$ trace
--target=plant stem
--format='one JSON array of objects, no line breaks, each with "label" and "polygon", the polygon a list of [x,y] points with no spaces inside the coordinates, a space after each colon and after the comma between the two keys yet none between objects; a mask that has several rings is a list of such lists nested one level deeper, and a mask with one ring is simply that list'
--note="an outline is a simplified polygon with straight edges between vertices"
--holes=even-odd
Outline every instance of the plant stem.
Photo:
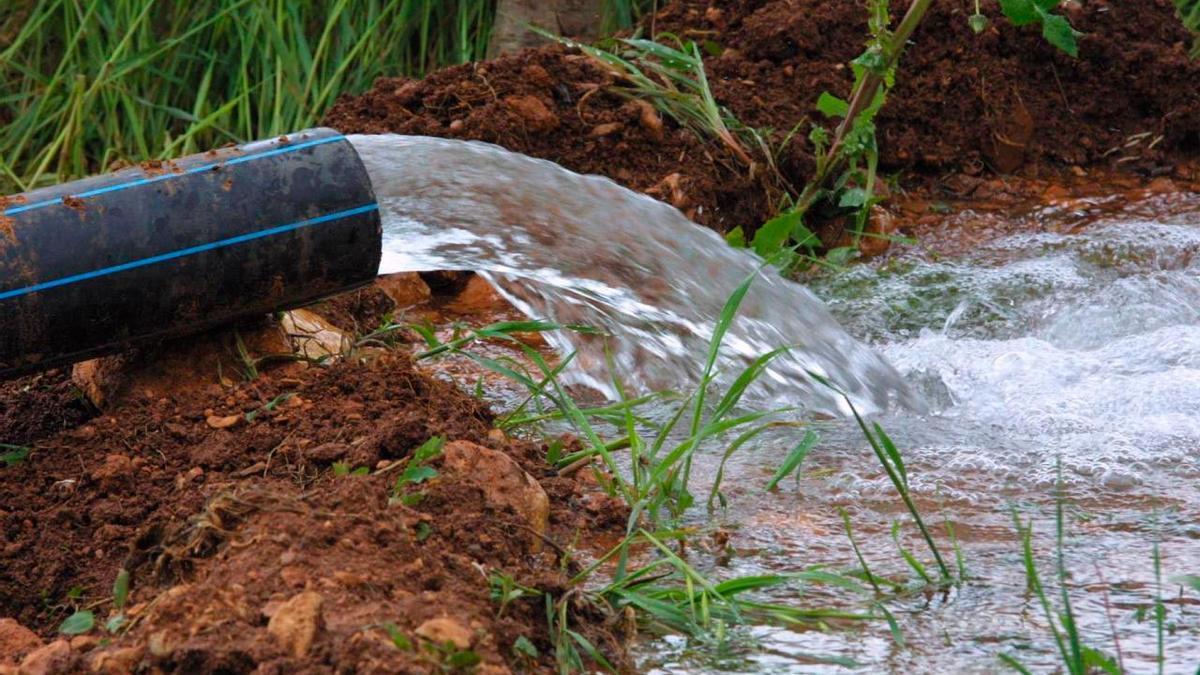
[{"label": "plant stem", "polygon": [[[813,203],[829,176],[835,173],[845,161],[840,154],[846,137],[853,128],[855,121],[874,99],[884,78],[875,72],[868,72],[853,90],[846,116],[836,130],[832,141],[824,157],[817,162],[817,171],[801,193],[794,211],[805,214]],[[903,18],[892,38],[885,54],[884,72],[892,69],[898,62],[912,34],[923,19],[933,0],[915,0]]]}]

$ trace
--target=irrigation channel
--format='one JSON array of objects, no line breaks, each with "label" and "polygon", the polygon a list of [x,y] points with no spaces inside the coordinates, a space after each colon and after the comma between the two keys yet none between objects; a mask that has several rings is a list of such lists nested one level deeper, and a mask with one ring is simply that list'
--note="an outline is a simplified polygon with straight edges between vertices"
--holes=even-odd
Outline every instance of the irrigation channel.
[{"label": "irrigation channel", "polygon": [[[808,289],[780,277],[749,254],[729,248],[674,210],[602,178],[586,177],[488,145],[401,136],[352,136],[377,192],[384,221],[383,272],[423,269],[477,269],[530,316],[597,326],[613,335],[611,362],[627,384],[646,390],[695,384],[715,317],[740,280],[761,269],[726,340],[720,364],[727,381],[753,358],[784,344],[796,347],[771,365],[749,402],[759,406],[804,406],[811,413],[846,413],[847,401],[805,375],[813,371],[842,385],[854,405],[880,422],[904,452],[912,492],[949,552],[943,521],[950,523],[960,541],[965,581],[938,589],[900,592],[886,603],[904,637],[902,647],[883,621],[804,631],[765,626],[734,631],[723,644],[696,644],[681,637],[648,642],[640,651],[640,665],[649,672],[821,672],[857,664],[872,671],[991,672],[1003,669],[998,654],[1011,654],[1038,673],[1061,665],[1042,607],[1028,588],[1016,520],[1033,523],[1032,545],[1056,606],[1060,606],[1054,567],[1057,506],[1065,512],[1063,550],[1073,608],[1084,642],[1116,655],[1129,672],[1153,672],[1157,666],[1156,596],[1163,598],[1165,672],[1194,673],[1200,648],[1199,610],[1169,577],[1200,572],[1200,216],[1197,195],[1174,195],[1099,216],[1103,203],[1033,213],[1026,233],[989,242],[956,259],[934,259],[916,250],[821,277]],[[896,545],[924,554],[903,508],[855,424],[843,415],[809,414],[821,437],[797,479],[768,494],[764,486],[801,430],[762,435],[724,467],[727,507],[712,513],[694,506],[688,520],[702,532],[715,533],[717,553],[694,561],[715,578],[799,571],[815,565],[857,569],[838,508],[845,508],[863,555],[875,575],[919,587]],[[561,331],[551,339],[560,352],[578,350],[570,380],[612,394],[599,339]],[[792,585],[764,598],[861,612],[873,599],[845,589]],[[696,494],[705,494],[721,458],[716,448],[698,457]],[[969,228],[972,213],[956,216]]]}]

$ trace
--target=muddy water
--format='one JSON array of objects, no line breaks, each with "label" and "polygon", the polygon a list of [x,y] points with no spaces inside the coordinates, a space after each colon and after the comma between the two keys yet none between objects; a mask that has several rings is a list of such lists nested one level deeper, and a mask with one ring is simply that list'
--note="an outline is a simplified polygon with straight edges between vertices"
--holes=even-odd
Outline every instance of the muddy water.
[{"label": "muddy water", "polygon": [[476,269],[529,316],[599,328],[614,339],[607,340],[564,331],[549,336],[560,353],[579,352],[566,379],[609,394],[613,385],[606,375],[606,345],[620,374],[630,388],[647,390],[684,389],[701,375],[714,322],[727,299],[749,274],[758,277],[742,305],[741,317],[725,339],[720,369],[730,379],[758,356],[778,346],[802,342],[790,357],[776,360],[753,394],[760,405],[805,406],[837,412],[845,403],[806,375],[809,370],[834,379],[865,409],[882,409],[891,398],[918,405],[905,383],[888,364],[841,329],[822,304],[807,289],[785,280],[751,254],[726,247],[714,232],[694,225],[674,208],[621,187],[606,178],[575,174],[549,162],[519,155],[488,144],[422,137],[353,135],[348,138],[364,160],[379,202],[384,224],[384,253],[380,273],[435,269]]},{"label": "muddy water", "polygon": [[[920,593],[888,603],[906,637],[906,648],[894,643],[885,624],[823,632],[756,627],[719,655],[675,639],[654,643],[644,653],[643,666],[655,672],[837,672],[820,658],[849,658],[869,672],[1004,672],[998,653],[1015,655],[1034,672],[1053,672],[1059,664],[1041,607],[1028,593],[1012,513],[1032,522],[1044,582],[1053,587],[1054,518],[1057,465],[1061,458],[1067,518],[1065,554],[1074,606],[1086,643],[1114,656],[1113,625],[1127,672],[1156,672],[1157,636],[1150,610],[1156,594],[1153,543],[1160,542],[1163,578],[1200,572],[1200,196],[1179,196],[1106,217],[1070,235],[1075,213],[1049,211],[1032,216],[1031,227],[1041,232],[1000,239],[956,260],[935,262],[910,254],[826,278],[812,287],[851,333],[873,344],[931,403],[929,414],[891,413],[878,418],[905,452],[913,487],[930,518],[950,520],[962,541],[969,582],[948,592]],[[857,568],[835,509],[846,507],[873,572],[911,578],[890,537],[890,524],[904,518],[870,451],[849,424],[829,423],[802,480],[771,496],[760,490],[791,439],[777,439],[736,460],[730,507],[717,521],[732,530],[733,557],[706,568],[717,577],[795,571],[816,563]],[[1166,673],[1195,673],[1200,662],[1200,596],[1164,580]],[[864,600],[810,588],[776,593],[775,601],[864,609]],[[909,527],[900,538],[913,551],[923,550]]]},{"label": "muddy water", "polygon": [[[727,375],[748,360],[781,344],[801,344],[796,357],[771,371],[757,401],[838,410],[839,403],[803,375],[813,369],[837,380],[886,427],[905,453],[913,490],[930,520],[951,522],[961,541],[968,581],[947,591],[914,591],[886,601],[906,639],[900,646],[882,621],[806,630],[761,626],[734,631],[724,644],[691,644],[681,637],[650,641],[641,648],[641,666],[651,672],[840,672],[852,661],[865,672],[999,672],[1001,652],[1015,656],[1035,672],[1052,672],[1058,665],[1052,636],[1036,599],[1028,594],[1013,514],[1035,525],[1034,544],[1045,580],[1052,588],[1055,494],[1060,464],[1066,508],[1065,556],[1074,608],[1086,643],[1111,655],[1118,652],[1128,672],[1154,672],[1157,640],[1151,609],[1156,593],[1152,548],[1160,546],[1163,579],[1200,570],[1200,197],[1182,195],[1105,216],[1052,209],[1029,216],[1029,234],[1006,237],[954,259],[926,259],[915,251],[820,279],[811,292],[764,270],[752,289],[721,361]],[[715,318],[729,293],[759,265],[754,257],[731,250],[673,210],[600,178],[588,178],[489,146],[421,138],[352,136],[364,158],[383,207],[386,240],[383,272],[456,267],[480,270],[529,315],[599,326],[616,338],[609,347],[625,381],[642,388],[685,387],[695,380]],[[726,530],[731,547],[720,556],[695,548],[691,562],[716,577],[799,571],[813,565],[857,568],[836,509],[849,511],[863,553],[876,574],[911,581],[889,530],[907,519],[862,439],[849,423],[821,422],[822,441],[799,479],[771,495],[761,489],[795,438],[780,435],[735,458],[726,473],[727,512],[692,515],[700,531]],[[1200,662],[1200,598],[1164,580],[1166,672],[1193,673]],[[564,332],[553,337],[559,351],[580,350],[573,381],[608,391],[601,343]],[[784,604],[866,611],[874,599],[820,587],[789,587],[768,597]],[[928,405],[923,414],[902,408],[878,413],[895,398]],[[903,527],[899,541],[927,559],[911,527]],[[712,476],[717,457],[710,452],[698,468]]]}]

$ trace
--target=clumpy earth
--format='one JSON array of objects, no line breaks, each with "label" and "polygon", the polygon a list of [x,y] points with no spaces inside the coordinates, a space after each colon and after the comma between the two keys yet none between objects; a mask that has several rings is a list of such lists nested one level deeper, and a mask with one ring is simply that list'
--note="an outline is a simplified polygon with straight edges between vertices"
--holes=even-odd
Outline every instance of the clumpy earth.
[{"label": "clumpy earth", "polygon": [[[936,0],[901,61],[897,85],[878,121],[882,171],[897,176],[899,187],[945,198],[969,198],[992,177],[1016,173],[1028,179],[1117,170],[1142,178],[1194,179],[1200,138],[1200,63],[1186,58],[1192,38],[1176,18],[1170,0],[1067,2],[1062,9],[1081,33],[1079,59],[1073,59],[1045,43],[1036,27],[1014,27],[1002,20],[996,0],[980,3],[992,26],[977,36],[966,23],[974,3]],[[341,98],[325,122],[345,132],[419,134],[486,141],[561,164],[577,172],[600,174],[676,205],[696,221],[725,232],[739,225],[750,233],[775,212],[780,186],[767,179],[762,153],[747,147],[760,166],[753,172],[721,145],[703,142],[668,118],[663,120],[613,90],[620,82],[612,73],[577,51],[556,45],[439,71],[422,80],[383,78],[366,94]],[[854,79],[846,64],[863,50],[867,12],[858,0],[686,0],[669,4],[646,22],[645,32],[666,32],[709,45],[721,53],[704,59],[714,97],[745,124],[765,131],[784,181],[798,190],[812,173],[813,159],[807,136],[812,123],[827,124],[814,106],[823,91],[846,97]],[[893,3],[897,21],[907,4]],[[784,138],[799,124],[799,132],[784,146]]]},{"label": "clumpy earth", "polygon": [[[545,463],[546,445],[509,437],[493,427],[494,416],[485,404],[413,362],[402,332],[391,348],[371,347],[328,367],[279,364],[250,379],[214,371],[163,393],[128,387],[101,412],[88,405],[68,373],[51,372],[5,384],[0,391],[6,405],[0,435],[33,449],[22,459],[0,467],[0,673],[125,672],[249,673],[342,672],[550,671],[554,665],[544,597],[560,600],[579,564],[593,553],[583,543],[619,530],[624,510],[601,491],[587,471],[563,477]],[[354,336],[354,325],[376,327],[380,316],[400,312],[379,285],[323,304]],[[624,635],[601,608],[572,603],[571,626],[622,664]],[[433,438],[447,439],[442,453],[427,464],[437,475],[396,488],[412,451]],[[97,628],[73,638],[57,635],[63,619],[82,608],[94,612]],[[492,592],[502,577],[538,593],[513,602],[501,612]],[[120,570],[129,571],[131,590],[123,611],[114,606],[113,587]],[[99,628],[119,612],[126,620],[118,635]],[[164,350],[177,356],[187,353],[186,344]],[[448,302],[434,295],[425,306]]]},{"label": "clumpy earth", "polygon": [[[0,674],[75,672],[337,672],[554,671],[553,651],[543,598],[563,599],[584,543],[610,537],[624,525],[624,509],[605,497],[587,471],[561,476],[546,464],[543,444],[504,436],[487,406],[451,382],[453,367],[433,372],[409,358],[417,337],[401,331],[346,358],[306,367],[285,361],[246,378],[232,352],[221,357],[227,368],[165,391],[133,388],[98,407],[66,370],[0,383],[0,387]],[[999,212],[1026,198],[1086,212],[1077,196],[1116,186],[1140,195],[1167,195],[1200,179],[1200,65],[1185,58],[1190,38],[1177,24],[1169,0],[1067,2],[1062,8],[1082,34],[1078,61],[1046,46],[1035,28],[1015,28],[1000,21],[996,1],[981,3],[993,25],[977,37],[966,25],[972,2],[937,0],[901,66],[899,83],[878,122],[882,167],[890,175],[899,229],[951,251],[989,235],[942,228],[953,199]],[[549,46],[434,73],[422,80],[382,78],[369,93],[341,98],[325,122],[346,132],[421,134],[488,141],[586,173],[601,174],[675,205],[699,223],[724,231],[740,226],[751,231],[772,214],[783,186],[763,168],[767,158],[749,147],[755,167],[614,91],[619,79],[575,49]],[[813,171],[812,151],[805,140],[821,91],[846,96],[852,78],[845,64],[862,49],[866,15],[858,0],[684,0],[668,4],[643,26],[716,46],[705,62],[716,98],[746,124],[764,130],[784,183],[799,187]],[[414,303],[426,308],[411,318],[470,318],[488,303],[486,285],[463,274],[432,274],[398,289],[391,280],[323,303],[315,311],[357,339]],[[626,668],[624,622],[587,603],[571,601],[571,626]],[[437,476],[396,489],[415,449],[437,436],[447,439],[443,454],[428,463]],[[93,611],[97,627],[73,638],[59,635],[61,621],[79,609]],[[500,609],[492,590],[504,579],[536,591]],[[114,607],[113,586],[122,569],[130,574],[126,606]],[[125,618],[117,635],[100,627],[117,613]],[[798,123],[797,141],[781,143]]]}]

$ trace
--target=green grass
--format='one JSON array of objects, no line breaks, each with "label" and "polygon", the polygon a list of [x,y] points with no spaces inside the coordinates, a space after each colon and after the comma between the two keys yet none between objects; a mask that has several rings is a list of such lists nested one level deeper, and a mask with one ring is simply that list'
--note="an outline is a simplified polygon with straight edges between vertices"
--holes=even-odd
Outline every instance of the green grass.
[{"label": "green grass", "polygon": [[[460,356],[526,386],[530,396],[513,411],[496,422],[509,431],[551,420],[566,421],[580,440],[583,449],[568,454],[549,441],[548,463],[567,473],[591,466],[600,485],[630,508],[624,540],[574,577],[567,596],[546,597],[547,614],[555,640],[556,657],[562,672],[577,672],[589,661],[602,665],[594,646],[569,629],[568,597],[588,598],[584,604],[632,612],[642,631],[684,635],[704,646],[705,653],[720,651],[731,627],[753,623],[828,628],[832,622],[886,620],[897,643],[904,645],[899,626],[882,603],[893,597],[955,582],[908,492],[908,474],[898,448],[877,424],[872,430],[859,418],[863,432],[932,552],[939,573],[934,577],[916,555],[901,547],[901,555],[919,577],[916,586],[908,587],[872,575],[845,523],[863,570],[837,571],[815,566],[795,574],[740,577],[718,582],[705,577],[683,554],[697,533],[684,520],[698,503],[692,492],[692,463],[698,452],[720,450],[721,464],[706,502],[710,513],[728,501],[720,488],[725,461],[771,428],[801,427],[801,437],[762,490],[776,489],[782,479],[797,472],[818,439],[797,409],[746,410],[741,399],[772,360],[788,350],[784,346],[758,357],[724,390],[716,389],[716,354],[757,274],[749,275],[729,298],[717,320],[707,353],[698,362],[697,388],[688,395],[662,393],[630,399],[618,377],[613,378],[619,401],[591,408],[582,407],[558,380],[570,357],[552,368],[537,351],[510,337],[517,324],[466,331],[443,343],[426,329],[420,330],[428,343],[420,358]],[[862,596],[862,612],[762,601],[767,590],[799,583],[832,585]],[[483,356],[464,349],[482,336],[509,340],[525,353],[525,362]],[[497,594],[501,606],[538,596],[533,590],[508,585]],[[669,420],[654,422],[639,413],[639,408],[652,401]],[[523,322],[518,329],[553,330],[561,327],[543,322]],[[613,441],[602,438],[601,425],[611,426],[623,435]],[[607,583],[596,580],[600,570],[613,570]],[[621,450],[630,454],[624,462],[616,458]]]},{"label": "green grass", "polygon": [[1192,59],[1200,59],[1200,0],[1175,0],[1175,4],[1181,21],[1184,25],[1187,28],[1197,36],[1192,48],[1191,55]]},{"label": "green grass", "polygon": [[179,156],[232,142],[241,142],[301,129],[317,123],[339,94],[363,92],[380,75],[421,74],[429,69],[484,57],[493,17],[495,0],[220,0],[198,3],[157,2],[153,0],[17,0],[17,7],[0,15],[0,191],[23,190],[108,169],[115,162]]}]

